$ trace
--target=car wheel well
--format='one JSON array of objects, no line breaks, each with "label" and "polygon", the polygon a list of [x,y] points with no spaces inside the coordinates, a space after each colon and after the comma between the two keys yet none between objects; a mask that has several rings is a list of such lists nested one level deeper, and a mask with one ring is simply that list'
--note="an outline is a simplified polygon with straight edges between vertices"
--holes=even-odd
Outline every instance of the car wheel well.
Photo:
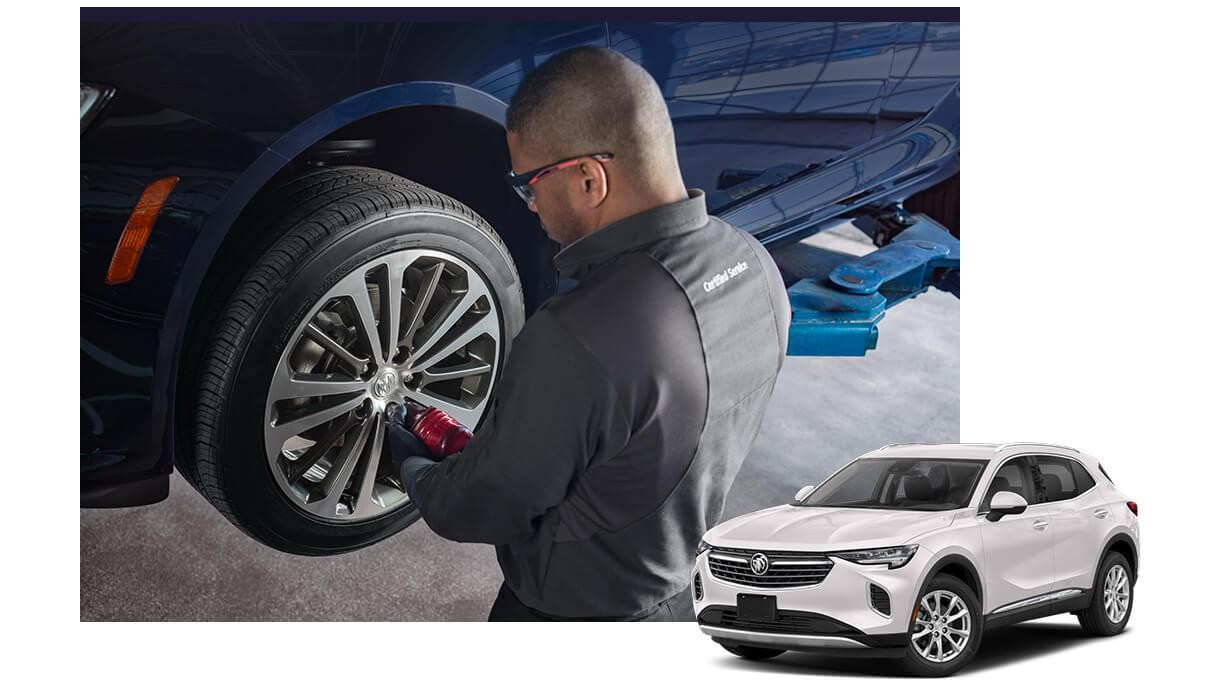
[{"label": "car wheel well", "polygon": [[[193,400],[198,388],[199,358],[211,324],[249,264],[258,255],[255,247],[267,239],[265,224],[255,218],[261,200],[286,181],[324,166],[358,165],[395,173],[449,196],[471,208],[495,228],[512,256],[521,280],[527,316],[556,289],[556,277],[551,260],[556,248],[539,228],[536,218],[503,182],[508,156],[503,127],[490,120],[465,110],[441,106],[413,106],[384,111],[341,127],[287,163],[254,194],[233,223],[215,254],[192,303],[178,369],[173,415],[176,455],[180,456],[193,454]],[[374,141],[374,145],[346,151],[337,141]]]},{"label": "car wheel well", "polygon": [[1123,556],[1127,561],[1131,569],[1132,583],[1137,579],[1137,560],[1134,547],[1130,540],[1121,537],[1112,541],[1103,552],[1100,559],[1104,561],[1105,557],[1111,552],[1116,552]]},{"label": "car wheel well", "polygon": [[979,582],[977,575],[965,560],[951,559],[941,564],[932,572],[931,577],[939,574],[948,575],[958,579],[964,583],[974,592],[976,597],[981,601],[983,596],[982,588]]}]

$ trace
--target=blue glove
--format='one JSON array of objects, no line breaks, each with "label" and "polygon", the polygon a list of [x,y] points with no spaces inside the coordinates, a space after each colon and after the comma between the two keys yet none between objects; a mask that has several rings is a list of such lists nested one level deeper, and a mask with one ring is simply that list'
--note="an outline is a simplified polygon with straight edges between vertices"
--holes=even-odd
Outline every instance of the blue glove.
[{"label": "blue glove", "polygon": [[406,406],[402,405],[394,412],[389,423],[389,432],[390,450],[392,463],[401,480],[410,499],[418,505],[415,493],[415,486],[419,473],[424,469],[438,463],[421,440],[411,431],[406,422]]}]

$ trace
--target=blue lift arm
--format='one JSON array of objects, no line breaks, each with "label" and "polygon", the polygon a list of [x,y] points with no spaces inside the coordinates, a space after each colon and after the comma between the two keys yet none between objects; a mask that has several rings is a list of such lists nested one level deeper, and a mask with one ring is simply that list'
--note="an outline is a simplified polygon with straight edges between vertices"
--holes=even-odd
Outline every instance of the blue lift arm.
[{"label": "blue lift arm", "polygon": [[878,335],[877,324],[884,316],[886,310],[933,287],[949,292],[959,297],[960,243],[949,231],[924,214],[907,215],[912,223],[895,236],[888,244],[870,253],[838,265],[826,275],[803,278],[787,288],[793,315],[789,335],[788,354],[796,356],[862,356],[869,350],[875,349]]}]

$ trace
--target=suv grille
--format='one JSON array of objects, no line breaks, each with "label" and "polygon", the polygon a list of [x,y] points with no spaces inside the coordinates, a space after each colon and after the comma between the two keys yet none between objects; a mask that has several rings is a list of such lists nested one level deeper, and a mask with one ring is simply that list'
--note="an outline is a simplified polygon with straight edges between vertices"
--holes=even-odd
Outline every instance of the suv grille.
[{"label": "suv grille", "polygon": [[[713,577],[727,582],[754,587],[767,588],[786,588],[807,586],[819,584],[827,576],[834,562],[824,554],[799,552],[766,552],[755,550],[713,548],[709,553],[708,560],[709,568]],[[765,571],[760,575],[751,568],[751,561],[757,555],[765,556],[767,562]]]}]

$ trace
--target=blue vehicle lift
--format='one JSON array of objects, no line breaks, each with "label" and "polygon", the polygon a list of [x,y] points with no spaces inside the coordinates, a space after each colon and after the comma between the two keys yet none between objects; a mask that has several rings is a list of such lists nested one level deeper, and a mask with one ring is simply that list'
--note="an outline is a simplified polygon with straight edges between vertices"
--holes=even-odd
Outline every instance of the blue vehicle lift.
[{"label": "blue vehicle lift", "polygon": [[875,251],[839,264],[824,275],[802,278],[788,288],[792,318],[787,354],[795,356],[861,356],[876,347],[878,335],[877,325],[888,309],[933,287],[949,292],[959,297],[960,243],[948,230],[925,215],[900,213],[880,217],[863,216],[855,220],[857,227],[886,243]]}]

